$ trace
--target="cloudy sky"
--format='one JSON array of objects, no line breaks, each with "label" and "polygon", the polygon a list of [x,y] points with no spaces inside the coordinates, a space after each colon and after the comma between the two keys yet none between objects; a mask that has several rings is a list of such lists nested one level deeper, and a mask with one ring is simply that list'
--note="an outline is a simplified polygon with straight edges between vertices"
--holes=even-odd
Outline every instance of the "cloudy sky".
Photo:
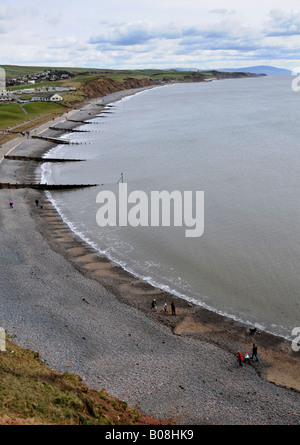
[{"label": "cloudy sky", "polygon": [[70,1],[56,0],[0,0],[0,32],[1,64],[37,65],[132,69],[137,68],[167,68],[180,67],[204,69],[261,65],[270,65],[291,69],[300,66],[300,0],[122,0],[74,0]]}]

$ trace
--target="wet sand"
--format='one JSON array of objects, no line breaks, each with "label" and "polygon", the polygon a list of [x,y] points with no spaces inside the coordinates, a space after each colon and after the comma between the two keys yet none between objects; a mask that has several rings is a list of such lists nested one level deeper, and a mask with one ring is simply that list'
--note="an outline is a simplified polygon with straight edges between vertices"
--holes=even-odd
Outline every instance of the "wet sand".
[{"label": "wet sand", "polygon": [[[5,254],[0,265],[3,274],[13,270],[16,279],[7,283],[3,277],[1,292],[1,325],[23,345],[39,351],[42,358],[51,366],[63,371],[66,361],[73,362],[72,371],[84,377],[91,386],[103,388],[155,417],[171,418],[180,423],[277,424],[300,423],[300,354],[292,351],[290,342],[263,332],[249,333],[251,327],[214,313],[155,288],[131,275],[99,254],[73,234],[46,198],[44,192],[24,188],[23,190],[1,190],[1,206],[3,212],[0,223]],[[0,168],[2,181],[19,182],[37,180],[36,163],[4,160]],[[23,140],[11,154],[41,155],[54,145],[43,140]],[[27,290],[23,276],[25,269],[31,269],[31,284],[38,283],[39,297],[22,300],[22,282]],[[250,365],[238,368],[236,356],[238,350],[251,352],[253,342],[258,345],[259,362],[251,361]],[[101,108],[94,101],[75,114],[77,120],[89,119],[100,112]],[[79,339],[82,326],[90,333],[85,337],[86,349],[75,338]],[[89,332],[89,324],[97,326],[100,319],[106,330]],[[107,104],[132,91],[112,95],[103,99]],[[66,344],[61,348],[49,344],[54,329],[57,344]],[[17,204],[11,212],[4,207],[10,198]],[[125,337],[134,337],[136,344],[121,345]],[[36,307],[46,309],[36,320]],[[50,130],[43,133],[58,137],[60,132]],[[150,308],[153,297],[157,302],[157,311]],[[176,305],[176,315],[171,315],[171,301]],[[99,350],[98,340],[104,336],[106,341]],[[43,209],[35,207],[35,198],[43,204]],[[160,311],[166,302],[169,310],[166,314]],[[63,321],[59,320],[61,310],[64,314]],[[19,257],[12,260],[10,252]],[[21,229],[15,237],[13,230]],[[67,335],[62,326],[68,326]],[[20,262],[20,256],[28,259]]]}]

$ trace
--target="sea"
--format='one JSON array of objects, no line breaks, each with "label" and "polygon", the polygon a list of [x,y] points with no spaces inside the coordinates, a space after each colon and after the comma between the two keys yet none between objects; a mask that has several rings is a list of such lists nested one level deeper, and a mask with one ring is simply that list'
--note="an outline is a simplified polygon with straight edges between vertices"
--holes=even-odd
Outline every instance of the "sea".
[{"label": "sea", "polygon": [[[217,80],[211,82],[172,84],[145,90],[111,103],[103,112],[79,128],[86,131],[81,133],[67,133],[63,137],[75,143],[70,145],[62,144],[51,149],[45,156],[84,159],[84,162],[56,163],[44,163],[42,169],[43,182],[58,184],[99,184],[94,187],[63,191],[52,191],[48,196],[72,231],[97,250],[137,277],[193,303],[284,338],[293,339],[292,330],[300,324],[300,93],[292,89],[293,76],[274,76]],[[204,196],[203,211],[204,230],[201,236],[187,237],[184,225],[175,225],[171,215],[169,224],[134,226],[129,224],[101,227],[96,216],[104,204],[99,202],[99,192],[119,198],[120,182],[127,185],[128,193],[139,191],[151,201],[152,192],[179,192],[183,198],[184,193],[202,191]]]}]

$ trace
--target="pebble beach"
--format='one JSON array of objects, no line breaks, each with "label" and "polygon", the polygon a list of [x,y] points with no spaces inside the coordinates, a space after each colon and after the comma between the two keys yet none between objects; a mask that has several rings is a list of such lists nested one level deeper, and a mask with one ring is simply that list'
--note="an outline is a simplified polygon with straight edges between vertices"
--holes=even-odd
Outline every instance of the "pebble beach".
[{"label": "pebble beach", "polygon": [[[60,372],[71,372],[80,375],[86,384],[98,390],[105,389],[112,395],[158,419],[168,420],[179,425],[300,425],[300,353],[292,352],[291,342],[264,332],[249,332],[252,327],[219,315],[162,291],[142,282],[95,252],[72,232],[49,201],[45,192],[29,188],[0,189],[0,220],[1,240],[0,263],[0,324],[18,345],[38,352],[42,360],[51,368]],[[19,137],[2,146],[0,150],[0,165],[1,183],[40,182],[37,162],[2,159],[6,153],[27,156],[41,156],[56,144],[44,140]],[[51,124],[63,129],[76,127],[76,122],[67,121],[67,117],[80,121],[88,120],[100,113],[105,105],[137,91],[131,90],[99,98],[43,126],[36,134],[57,138],[66,131],[49,130]],[[237,351],[252,353],[253,342],[258,346],[259,362],[253,361],[240,367],[237,361]],[[154,297],[157,302],[157,311],[152,310],[151,303]],[[161,312],[161,308],[166,302],[170,310],[166,313]],[[171,301],[175,303],[176,315],[171,315]],[[42,207],[34,205],[37,199]]]}]

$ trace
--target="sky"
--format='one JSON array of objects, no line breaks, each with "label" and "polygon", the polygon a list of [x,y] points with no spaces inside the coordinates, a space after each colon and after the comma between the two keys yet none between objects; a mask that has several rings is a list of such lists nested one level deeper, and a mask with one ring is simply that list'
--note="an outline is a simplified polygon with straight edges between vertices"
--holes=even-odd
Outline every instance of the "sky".
[{"label": "sky", "polygon": [[0,64],[123,69],[138,69],[155,68],[159,69],[182,68],[212,69],[241,67],[259,65],[270,65],[291,70],[300,66],[300,0],[159,0],[75,0],[69,1],[45,0],[0,0]]}]

